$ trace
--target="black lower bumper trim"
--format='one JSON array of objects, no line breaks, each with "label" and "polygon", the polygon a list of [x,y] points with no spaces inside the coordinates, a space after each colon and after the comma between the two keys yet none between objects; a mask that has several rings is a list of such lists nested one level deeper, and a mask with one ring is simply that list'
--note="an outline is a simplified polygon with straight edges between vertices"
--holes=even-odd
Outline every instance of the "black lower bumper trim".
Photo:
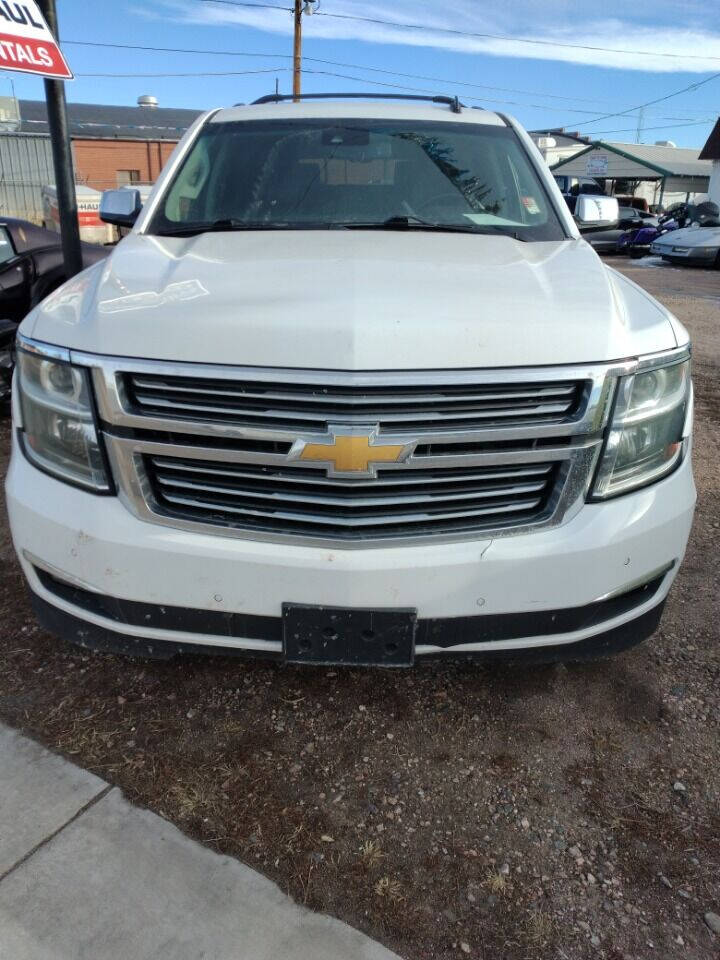
[{"label": "black lower bumper trim", "polygon": [[[161,641],[129,635],[122,630],[124,626],[208,634],[231,639],[257,639],[276,642],[280,648],[283,640],[283,618],[174,607],[122,600],[76,587],[36,567],[37,576],[47,591],[79,608],[117,623],[117,629],[105,629],[60,609],[33,594],[33,604],[39,620],[50,632],[87,647],[129,655],[167,658],[186,653],[242,654],[250,657],[273,656],[261,651],[239,651],[235,648],[180,641]],[[665,601],[657,604],[648,612],[617,628],[603,631],[603,624],[646,603],[657,593],[664,579],[663,573],[651,581],[618,596],[581,607],[526,613],[418,620],[415,646],[428,645],[447,648],[466,643],[488,642],[555,635],[597,627],[597,632],[587,640],[516,650],[490,650],[469,654],[454,651],[451,656],[532,660],[567,660],[608,655],[646,639],[657,628]]]},{"label": "black lower bumper trim", "polygon": [[141,627],[150,630],[160,629],[193,633],[216,635],[220,637],[258,639],[281,642],[283,638],[282,618],[189,608],[125,600],[83,589],[61,579],[36,566],[35,573],[46,590],[76,607],[122,625]]},{"label": "black lower bumper trim", "polygon": [[76,645],[95,651],[156,660],[169,660],[178,656],[193,654],[231,656],[242,656],[254,659],[266,658],[279,659],[281,655],[253,650],[243,650],[219,646],[142,638],[123,633],[120,623],[117,631],[96,625],[56,607],[31,591],[31,602],[38,621],[49,632]]}]

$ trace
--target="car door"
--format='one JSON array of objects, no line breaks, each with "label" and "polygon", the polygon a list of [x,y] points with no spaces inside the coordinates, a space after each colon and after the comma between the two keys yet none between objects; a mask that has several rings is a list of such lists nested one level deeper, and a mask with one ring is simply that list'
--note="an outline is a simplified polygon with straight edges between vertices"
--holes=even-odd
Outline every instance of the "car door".
[{"label": "car door", "polygon": [[0,225],[0,319],[9,319],[19,323],[29,310],[32,273],[32,259],[28,254],[17,255],[10,232],[6,226]]}]

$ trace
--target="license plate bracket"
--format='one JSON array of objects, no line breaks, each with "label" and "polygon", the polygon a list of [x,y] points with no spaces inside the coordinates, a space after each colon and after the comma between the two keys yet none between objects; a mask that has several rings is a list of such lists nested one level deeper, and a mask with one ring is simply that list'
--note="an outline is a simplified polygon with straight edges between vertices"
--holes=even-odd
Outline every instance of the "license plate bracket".
[{"label": "license plate bracket", "polygon": [[335,665],[409,667],[414,663],[415,636],[417,621],[417,611],[413,609],[399,609],[377,610],[358,608],[353,609],[285,603],[282,608],[284,657],[288,663],[310,663],[318,665]]}]

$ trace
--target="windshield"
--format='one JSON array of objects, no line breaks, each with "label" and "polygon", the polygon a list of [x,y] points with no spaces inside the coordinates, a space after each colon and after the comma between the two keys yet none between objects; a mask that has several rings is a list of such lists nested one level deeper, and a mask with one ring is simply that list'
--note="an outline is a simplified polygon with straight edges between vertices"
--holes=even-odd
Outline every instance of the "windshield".
[{"label": "windshield", "polygon": [[210,229],[416,228],[504,234],[523,240],[559,240],[566,236],[543,185],[515,132],[510,128],[464,123],[342,119],[280,119],[206,124],[162,198],[148,232],[180,235]]}]

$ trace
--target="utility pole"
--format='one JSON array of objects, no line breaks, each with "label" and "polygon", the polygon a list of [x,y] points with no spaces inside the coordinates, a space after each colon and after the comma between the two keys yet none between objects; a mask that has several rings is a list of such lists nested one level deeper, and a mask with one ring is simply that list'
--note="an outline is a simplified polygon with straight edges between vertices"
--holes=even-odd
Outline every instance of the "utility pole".
[{"label": "utility pole", "polygon": [[301,92],[301,65],[302,43],[302,16],[303,0],[294,0],[294,38],[293,61],[293,98],[296,103],[299,100]]},{"label": "utility pole", "polygon": [[[71,145],[67,116],[64,81],[44,78],[44,84],[46,97],[48,124],[50,132],[60,223],[61,238],[66,275],[68,279],[83,270]],[[55,0],[39,0],[38,4],[55,39],[59,40],[58,24]]]},{"label": "utility pole", "polygon": [[293,98],[296,103],[299,99],[301,94],[301,70],[302,48],[302,14],[310,15],[313,11],[313,4],[319,0],[294,0],[293,14],[294,20],[293,77]]},{"label": "utility pole", "polygon": [[636,134],[636,143],[640,144],[642,134],[644,118],[644,109],[640,107],[638,115],[637,127]]}]

